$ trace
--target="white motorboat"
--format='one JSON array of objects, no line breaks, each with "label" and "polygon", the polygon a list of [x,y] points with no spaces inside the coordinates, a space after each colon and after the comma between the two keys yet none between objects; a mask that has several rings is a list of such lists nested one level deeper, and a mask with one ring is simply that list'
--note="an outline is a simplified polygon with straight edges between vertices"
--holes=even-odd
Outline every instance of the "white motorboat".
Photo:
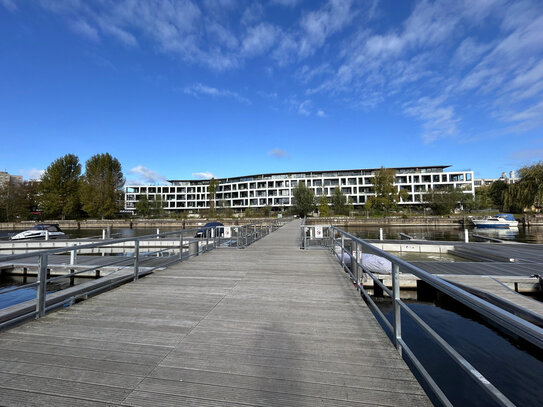
[{"label": "white motorboat", "polygon": [[514,218],[512,214],[498,214],[494,216],[486,216],[481,219],[477,219],[473,218],[471,220],[477,228],[499,228],[501,229],[514,227],[518,227],[518,221]]},{"label": "white motorboat", "polygon": [[10,237],[11,240],[43,239],[50,239],[65,238],[68,236],[59,228],[58,224],[37,224],[30,229],[16,234]]}]

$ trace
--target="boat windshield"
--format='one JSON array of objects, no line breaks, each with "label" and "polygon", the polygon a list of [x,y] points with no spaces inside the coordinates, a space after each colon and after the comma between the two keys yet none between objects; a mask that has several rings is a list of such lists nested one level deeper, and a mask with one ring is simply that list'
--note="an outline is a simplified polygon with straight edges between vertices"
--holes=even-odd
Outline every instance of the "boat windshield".
[{"label": "boat windshield", "polygon": [[515,219],[513,215],[511,214],[499,214],[495,217],[506,219],[504,220],[513,221],[515,220]]}]

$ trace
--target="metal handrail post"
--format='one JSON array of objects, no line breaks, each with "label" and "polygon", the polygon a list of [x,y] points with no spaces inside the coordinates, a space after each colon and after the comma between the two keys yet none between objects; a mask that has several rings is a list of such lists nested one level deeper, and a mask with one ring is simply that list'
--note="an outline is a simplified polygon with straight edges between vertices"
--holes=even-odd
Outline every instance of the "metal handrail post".
[{"label": "metal handrail post", "polygon": [[356,255],[357,267],[356,265],[357,273],[357,287],[359,287],[362,285],[363,273],[362,260],[363,254],[362,249],[362,245],[357,242],[356,248],[357,247]]},{"label": "metal handrail post", "polygon": [[401,317],[400,294],[400,287],[399,268],[398,264],[393,263],[392,268],[392,275],[393,307],[394,305],[393,314],[394,342],[394,344],[401,355],[402,352],[402,347],[400,343],[401,339]]},{"label": "metal handrail post", "polygon": [[358,249],[358,242],[354,241],[352,243],[351,264],[351,271],[355,278],[356,282],[357,290],[358,290],[359,277],[358,256],[357,257]]},{"label": "metal handrail post", "polygon": [[134,281],[138,279],[139,277],[139,241],[137,238],[134,243],[134,278],[133,276]]},{"label": "metal handrail post", "polygon": [[77,264],[77,249],[73,249],[70,253],[70,265],[74,265]]},{"label": "metal handrail post", "polygon": [[248,233],[249,227],[247,226],[245,226],[245,247],[248,246],[248,237],[249,239],[248,235],[249,231]]},{"label": "metal handrail post", "polygon": [[39,271],[38,280],[39,284],[37,288],[36,311],[36,319],[43,317],[45,315],[46,301],[47,270],[48,256],[47,254],[41,254],[39,258]]},{"label": "metal handrail post", "polygon": [[184,232],[181,232],[180,235],[180,247],[179,260],[182,261],[183,250]]},{"label": "metal handrail post", "polygon": [[341,262],[343,270],[345,270],[344,254],[345,252],[344,246],[345,244],[344,236],[345,235],[341,234]]},{"label": "metal handrail post", "polygon": [[204,252],[207,252],[208,251],[209,241],[209,237],[206,231],[206,244]]}]

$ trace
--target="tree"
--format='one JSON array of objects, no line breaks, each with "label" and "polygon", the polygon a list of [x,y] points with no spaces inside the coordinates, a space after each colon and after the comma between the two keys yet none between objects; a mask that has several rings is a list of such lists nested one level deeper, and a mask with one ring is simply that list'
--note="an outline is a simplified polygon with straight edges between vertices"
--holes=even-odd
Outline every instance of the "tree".
[{"label": "tree", "polygon": [[78,157],[72,154],[68,154],[53,161],[47,168],[41,178],[41,182],[39,186],[40,202],[40,206],[46,216],[51,217],[56,217],[60,216],[63,220],[67,217],[74,217],[78,215],[80,210],[79,187],[81,168]]},{"label": "tree", "polygon": [[482,186],[475,189],[474,208],[478,210],[490,208],[492,204],[492,200],[490,196],[490,186]]},{"label": "tree", "polygon": [[209,182],[209,186],[208,188],[210,200],[210,210],[211,214],[214,214],[215,210],[215,197],[217,189],[219,183],[215,178],[211,178]]},{"label": "tree", "polygon": [[506,193],[508,189],[507,183],[501,180],[499,180],[492,183],[489,189],[488,194],[491,201],[493,205],[500,210],[503,210]]},{"label": "tree", "polygon": [[309,188],[303,183],[299,182],[297,186],[293,190],[293,195],[294,201],[293,212],[301,217],[303,217],[310,213],[314,211],[315,207],[315,197],[313,191]]},{"label": "tree", "polygon": [[150,204],[150,208],[152,216],[156,218],[161,218],[164,214],[164,206],[161,194],[157,194],[154,199]]},{"label": "tree", "polygon": [[368,198],[368,200],[365,206],[367,210],[381,212],[388,212],[391,210],[395,209],[400,198],[397,188],[394,184],[396,174],[394,170],[381,167],[381,169],[375,172],[373,184],[373,191],[375,195]]},{"label": "tree", "polygon": [[322,195],[319,199],[318,206],[319,215],[322,217],[326,217],[330,216],[330,211],[329,202],[326,196]]},{"label": "tree", "polygon": [[142,195],[136,203],[135,208],[137,212],[138,215],[144,217],[148,217],[151,213],[151,209],[149,200],[147,196],[148,195]]},{"label": "tree", "polygon": [[33,215],[32,212],[37,211],[37,182],[33,181],[19,182],[12,182],[10,181],[0,186],[0,221],[13,221],[18,219],[23,220],[32,219]]},{"label": "tree", "polygon": [[521,168],[518,172],[521,179],[518,183],[510,185],[508,187],[504,194],[505,196],[505,205],[511,210],[511,208],[517,209],[534,208],[539,211],[543,206],[543,162],[537,162],[539,163]]},{"label": "tree", "polygon": [[424,199],[427,205],[432,211],[435,215],[447,215],[451,213],[455,208],[463,199],[464,194],[461,190],[450,188],[439,190],[433,190],[429,193],[425,194]]},{"label": "tree", "polygon": [[86,169],[81,184],[81,200],[83,204],[83,210],[87,212],[90,216],[104,218],[111,217],[120,209],[122,202],[122,188],[125,182],[123,175],[121,165],[117,159],[113,157],[108,153],[95,155],[86,161]]},{"label": "tree", "polygon": [[341,191],[340,187],[336,187],[331,197],[332,207],[335,215],[344,215],[348,214],[347,199],[346,195]]}]

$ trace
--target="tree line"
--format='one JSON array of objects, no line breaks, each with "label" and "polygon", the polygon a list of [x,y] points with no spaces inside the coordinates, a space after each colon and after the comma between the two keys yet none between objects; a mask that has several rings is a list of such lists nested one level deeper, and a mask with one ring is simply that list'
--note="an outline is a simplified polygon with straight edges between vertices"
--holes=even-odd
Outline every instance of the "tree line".
[{"label": "tree line", "polygon": [[123,193],[122,189],[125,181],[120,162],[109,153],[94,155],[85,162],[85,173],[81,173],[82,167],[77,156],[72,154],[68,154],[53,161],[42,174],[40,181],[11,182],[1,187],[0,196],[0,221],[8,221],[33,219],[38,216],[51,219],[75,219],[88,216],[96,218],[113,218],[123,206]]},{"label": "tree line", "polygon": [[[499,180],[488,186],[483,186],[475,189],[475,195],[469,194],[458,188],[449,188],[435,189],[423,194],[423,203],[422,208],[427,208],[435,215],[448,215],[459,207],[465,212],[469,212],[494,208],[500,211],[519,213],[526,211],[541,211],[543,207],[543,161],[539,163],[521,168],[518,172],[520,181],[512,184]],[[396,175],[394,170],[382,168],[375,173],[372,191],[375,195],[369,197],[363,208],[369,214],[380,216],[398,213],[400,209],[399,203],[408,199],[409,191],[403,188],[399,190],[394,184]],[[341,215],[347,215],[352,211],[353,207],[339,187],[335,188],[330,199],[323,195],[317,200],[312,190],[300,182],[293,191],[294,203],[293,212],[303,217],[318,209],[320,216]]]}]

